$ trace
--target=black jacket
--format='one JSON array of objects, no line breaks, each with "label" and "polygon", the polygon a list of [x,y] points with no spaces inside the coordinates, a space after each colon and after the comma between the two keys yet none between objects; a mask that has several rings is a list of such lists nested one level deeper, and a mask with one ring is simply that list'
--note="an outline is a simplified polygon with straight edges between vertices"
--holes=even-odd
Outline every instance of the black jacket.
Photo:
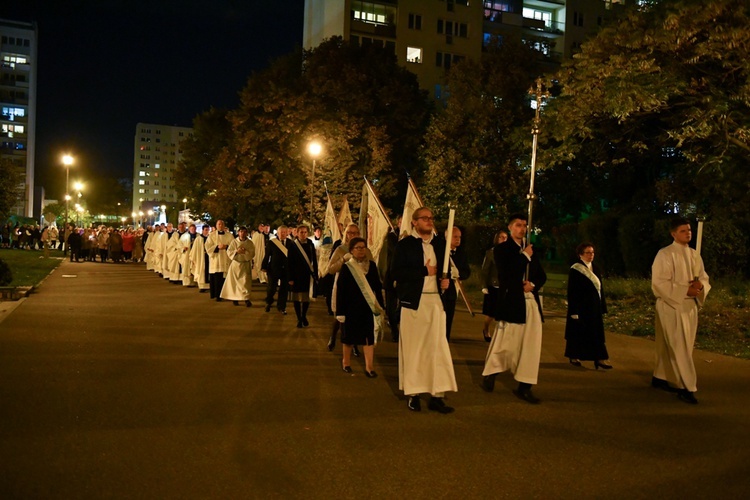
[{"label": "black jacket", "polygon": [[[396,283],[396,289],[401,306],[410,309],[418,309],[425,278],[428,274],[424,259],[424,254],[422,246],[422,240],[413,236],[407,236],[399,241],[396,247],[391,275]],[[434,236],[431,243],[436,254],[438,273],[430,279],[437,280],[436,287],[440,290],[439,281],[442,269],[445,247],[445,241],[442,237]]]},{"label": "black jacket", "polygon": [[[273,240],[270,239],[266,241],[265,256],[261,266],[261,269],[265,271],[274,278],[285,278],[286,276],[287,261],[288,259]],[[279,242],[286,247],[288,252],[292,242],[287,239]]]},{"label": "black jacket", "polygon": [[494,258],[498,273],[499,291],[495,319],[499,321],[505,321],[510,323],[525,324],[526,314],[526,307],[523,286],[524,277],[528,266],[529,270],[529,276],[528,281],[532,282],[535,286],[532,292],[543,320],[542,310],[539,298],[538,291],[546,283],[546,274],[543,269],[536,252],[532,257],[530,262],[521,251],[521,247],[512,238],[494,247]]}]

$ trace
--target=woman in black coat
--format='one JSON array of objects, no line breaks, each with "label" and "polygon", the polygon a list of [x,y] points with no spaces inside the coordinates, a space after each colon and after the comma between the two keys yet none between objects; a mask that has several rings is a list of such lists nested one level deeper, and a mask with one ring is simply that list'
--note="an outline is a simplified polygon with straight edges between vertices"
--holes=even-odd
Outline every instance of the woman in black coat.
[{"label": "woman in black coat", "polygon": [[[356,236],[349,241],[349,250],[352,256],[340,269],[337,281],[336,306],[336,319],[343,324],[342,343],[344,345],[343,352],[342,369],[347,373],[353,373],[350,365],[351,347],[357,345],[363,345],[365,364],[365,373],[367,377],[372,378],[378,376],[373,369],[374,348],[376,331],[382,330],[384,311],[384,305],[382,295],[382,287],[376,264],[369,259],[365,239]],[[373,294],[373,307],[366,300],[365,295],[354,277],[354,272],[361,276],[363,275]],[[357,266],[357,270],[352,271],[351,266]],[[377,315],[372,311],[377,308]]]},{"label": "woman in black coat", "polygon": [[570,268],[568,281],[567,296],[568,305],[565,335],[566,341],[565,356],[569,358],[572,365],[581,367],[581,360],[587,360],[594,361],[595,368],[612,369],[611,365],[605,361],[609,359],[605,343],[604,327],[602,315],[606,312],[606,305],[600,271],[592,265],[595,253],[594,246],[590,243],[581,243],[576,250],[579,260]]}]

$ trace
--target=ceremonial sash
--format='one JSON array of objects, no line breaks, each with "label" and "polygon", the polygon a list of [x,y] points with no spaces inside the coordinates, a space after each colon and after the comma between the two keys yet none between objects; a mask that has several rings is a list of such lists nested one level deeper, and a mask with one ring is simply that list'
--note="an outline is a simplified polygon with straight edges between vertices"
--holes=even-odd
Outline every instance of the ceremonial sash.
[{"label": "ceremonial sash", "polygon": [[[379,334],[383,329],[383,316],[384,312],[377,300],[375,295],[367,279],[365,274],[357,263],[355,259],[351,258],[346,264],[350,271],[359,289],[372,312],[375,326],[375,331]],[[376,334],[376,342],[378,336]],[[370,261],[368,259],[368,266]]]},{"label": "ceremonial sash", "polygon": [[310,300],[315,301],[314,290],[314,284],[315,278],[314,267],[304,249],[298,240],[293,240],[302,255],[310,270],[311,275],[312,279],[310,280],[309,295]]},{"label": "ceremonial sash", "polygon": [[601,298],[601,283],[598,277],[585,265],[580,263],[577,263],[573,265],[572,264],[571,268],[581,273],[585,276],[591,281],[598,293]]},{"label": "ceremonial sash", "polygon": [[288,257],[288,249],[282,244],[278,238],[276,238],[272,240],[272,241],[283,254],[286,257]]}]

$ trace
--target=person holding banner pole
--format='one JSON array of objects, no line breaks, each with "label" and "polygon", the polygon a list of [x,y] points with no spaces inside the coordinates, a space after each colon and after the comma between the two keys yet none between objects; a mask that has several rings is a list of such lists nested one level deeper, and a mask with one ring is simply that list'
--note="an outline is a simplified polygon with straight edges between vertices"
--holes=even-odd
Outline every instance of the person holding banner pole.
[{"label": "person holding banner pole", "polygon": [[428,408],[442,414],[452,413],[455,409],[444,404],[444,394],[448,391],[457,391],[457,387],[451,354],[445,332],[445,315],[438,291],[448,289],[449,280],[439,278],[445,247],[445,240],[434,234],[433,212],[428,207],[420,207],[412,213],[412,234],[398,241],[393,263],[393,277],[401,306],[399,350],[399,387],[408,398],[408,409],[416,412],[421,410],[420,394],[427,393],[431,395]]}]

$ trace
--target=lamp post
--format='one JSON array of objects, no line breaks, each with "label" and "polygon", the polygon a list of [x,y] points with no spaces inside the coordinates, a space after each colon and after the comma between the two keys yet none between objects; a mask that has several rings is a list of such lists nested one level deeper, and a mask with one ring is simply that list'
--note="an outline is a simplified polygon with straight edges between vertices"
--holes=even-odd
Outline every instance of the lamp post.
[{"label": "lamp post", "polygon": [[186,210],[187,198],[183,198],[183,202],[184,206],[183,210]]},{"label": "lamp post", "polygon": [[68,247],[67,241],[68,235],[68,230],[69,204],[70,196],[68,192],[69,188],[69,173],[70,167],[74,162],[73,156],[67,154],[62,157],[62,162],[66,169],[65,197],[66,202],[65,217],[63,232],[63,236],[65,240],[64,245],[64,255],[68,254],[67,253]]},{"label": "lamp post", "polygon": [[148,210],[147,213],[149,217],[150,221],[149,225],[153,226],[153,217],[154,213],[153,210]]},{"label": "lamp post", "polygon": [[314,191],[314,184],[315,172],[316,160],[322,151],[322,147],[320,143],[316,141],[311,141],[308,145],[307,149],[309,154],[312,158],[311,180],[310,185],[310,208],[309,215],[311,224],[313,223]]},{"label": "lamp post", "polygon": [[142,227],[142,221],[144,213],[141,211],[139,211],[138,214],[139,217],[138,222],[139,228]]}]

